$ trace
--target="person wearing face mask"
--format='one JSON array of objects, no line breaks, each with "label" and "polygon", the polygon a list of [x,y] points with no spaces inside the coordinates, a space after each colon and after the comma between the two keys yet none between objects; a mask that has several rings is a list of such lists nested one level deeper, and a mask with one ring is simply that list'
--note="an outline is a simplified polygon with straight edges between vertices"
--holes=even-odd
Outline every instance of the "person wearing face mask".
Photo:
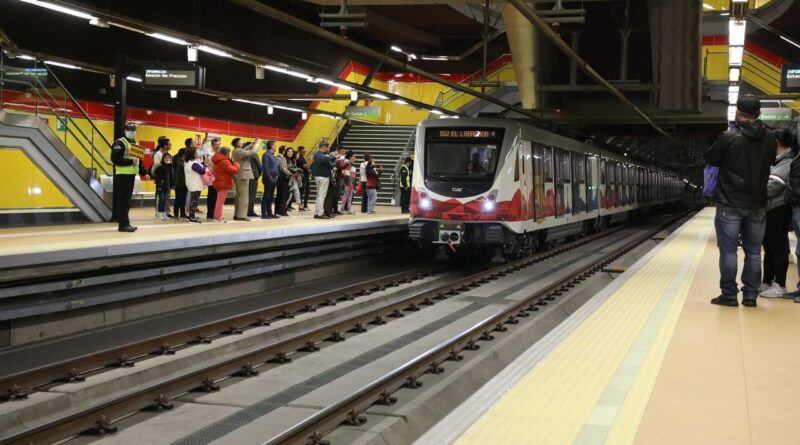
[{"label": "person wearing face mask", "polygon": [[130,155],[130,146],[135,142],[136,130],[135,124],[127,123],[125,129],[125,135],[114,142],[111,148],[111,160],[114,168],[112,197],[113,201],[113,220],[118,221],[118,231],[130,233],[138,229],[130,224],[129,214],[135,178],[139,171],[139,159]]}]

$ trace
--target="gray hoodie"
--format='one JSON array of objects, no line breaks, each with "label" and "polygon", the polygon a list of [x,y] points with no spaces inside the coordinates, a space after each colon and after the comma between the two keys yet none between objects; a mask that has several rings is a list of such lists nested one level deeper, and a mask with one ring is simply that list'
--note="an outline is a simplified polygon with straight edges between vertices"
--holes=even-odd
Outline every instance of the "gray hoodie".
[{"label": "gray hoodie", "polygon": [[767,184],[767,196],[768,200],[766,208],[767,211],[774,209],[786,204],[784,196],[784,189],[788,181],[791,163],[795,155],[795,152],[787,148],[776,157],[772,164]]}]

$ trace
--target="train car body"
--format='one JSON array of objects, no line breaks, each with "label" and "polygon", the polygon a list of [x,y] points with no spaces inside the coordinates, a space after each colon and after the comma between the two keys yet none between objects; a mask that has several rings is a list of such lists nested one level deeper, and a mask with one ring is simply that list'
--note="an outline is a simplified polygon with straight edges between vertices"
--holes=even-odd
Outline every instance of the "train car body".
[{"label": "train car body", "polygon": [[550,239],[594,230],[616,218],[623,218],[641,210],[679,199],[684,187],[683,181],[673,174],[634,162],[628,158],[513,120],[475,118],[427,120],[418,125],[412,186],[410,236],[422,245],[444,245],[453,251],[469,249],[488,253],[500,247],[506,256],[513,256],[535,248]]}]

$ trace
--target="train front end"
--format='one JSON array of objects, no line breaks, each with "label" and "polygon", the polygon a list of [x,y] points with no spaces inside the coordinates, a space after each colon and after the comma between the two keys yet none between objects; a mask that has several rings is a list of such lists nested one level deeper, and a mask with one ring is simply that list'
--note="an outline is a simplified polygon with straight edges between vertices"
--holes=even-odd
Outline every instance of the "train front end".
[{"label": "train front end", "polygon": [[444,119],[423,121],[418,126],[411,196],[410,236],[422,246],[438,245],[447,247],[449,251],[480,251],[489,255],[498,247],[508,244],[523,217],[523,198],[520,192],[516,147],[520,138],[520,125],[512,121],[489,119]]}]

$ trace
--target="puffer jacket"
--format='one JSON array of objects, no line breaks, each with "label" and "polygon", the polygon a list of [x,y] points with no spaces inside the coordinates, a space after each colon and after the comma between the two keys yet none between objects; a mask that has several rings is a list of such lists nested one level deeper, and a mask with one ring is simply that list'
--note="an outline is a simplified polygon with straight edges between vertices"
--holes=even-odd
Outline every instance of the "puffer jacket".
[{"label": "puffer jacket", "polygon": [[790,167],[796,153],[790,149],[786,149],[779,154],[772,164],[767,185],[767,193],[768,201],[766,209],[768,211],[786,204],[784,189],[789,182]]},{"label": "puffer jacket", "polygon": [[228,157],[217,151],[212,157],[213,171],[215,175],[215,179],[213,184],[215,188],[219,190],[224,189],[229,189],[233,187],[233,179],[240,169],[239,164],[233,161]]},{"label": "puffer jacket", "polygon": [[770,166],[775,157],[776,141],[772,131],[767,131],[761,120],[736,122],[733,126],[719,136],[705,154],[708,164],[719,167],[717,183],[716,201],[720,204],[736,208],[753,209],[764,209],[767,204],[767,184],[770,172]]},{"label": "puffer jacket", "polygon": [[189,192],[199,192],[206,188],[202,180],[202,175],[205,173],[206,167],[200,157],[191,161],[184,163],[184,177],[186,186]]}]

